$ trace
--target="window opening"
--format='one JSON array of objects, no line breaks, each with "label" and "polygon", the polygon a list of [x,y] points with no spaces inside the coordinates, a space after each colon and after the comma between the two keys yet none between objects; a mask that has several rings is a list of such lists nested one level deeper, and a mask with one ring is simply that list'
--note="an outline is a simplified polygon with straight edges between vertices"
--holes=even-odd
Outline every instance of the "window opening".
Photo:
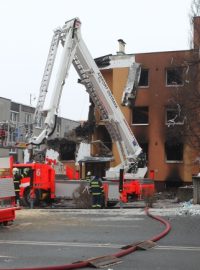
[{"label": "window opening", "polygon": [[140,86],[143,87],[141,86],[147,87],[149,84],[149,70],[147,69],[141,69],[140,79],[139,82],[139,86]]},{"label": "window opening", "polygon": [[181,114],[180,106],[177,108],[166,108],[165,116],[166,118],[166,125],[170,126],[177,125],[183,125],[184,123],[184,119],[182,115]]},{"label": "window opening", "polygon": [[173,142],[173,140],[169,140],[171,141],[167,141],[165,144],[166,161],[169,162],[179,162],[183,161],[183,143]]},{"label": "window opening", "polygon": [[149,120],[148,111],[148,107],[134,107],[132,111],[132,124],[139,124],[137,125],[142,124],[140,125],[148,124]]},{"label": "window opening", "polygon": [[166,84],[169,86],[183,85],[183,68],[168,68],[166,72]]}]

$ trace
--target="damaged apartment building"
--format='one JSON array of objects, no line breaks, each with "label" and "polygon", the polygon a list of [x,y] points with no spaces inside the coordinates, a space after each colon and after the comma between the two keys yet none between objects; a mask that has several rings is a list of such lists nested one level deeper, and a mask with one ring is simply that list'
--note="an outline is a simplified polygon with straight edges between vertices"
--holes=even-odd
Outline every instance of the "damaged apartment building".
[{"label": "damaged apartment building", "polygon": [[[148,164],[148,176],[153,172],[157,189],[161,190],[167,187],[175,187],[190,183],[191,185],[193,175],[197,173],[199,169],[198,156],[198,138],[200,133],[198,116],[194,122],[193,117],[187,113],[193,110],[190,104],[194,104],[194,99],[198,100],[199,95],[195,95],[194,85],[198,86],[200,78],[198,78],[199,62],[200,30],[200,17],[194,17],[193,48],[189,50],[171,51],[128,54],[125,53],[125,42],[119,39],[119,50],[116,55],[108,55],[100,57],[95,60],[114,96],[119,105],[140,145],[147,156]],[[105,176],[105,170],[111,166],[116,166],[119,162],[119,158],[116,145],[112,143],[111,139],[98,112],[95,112],[96,123],[92,140],[97,143],[91,143],[91,153],[93,158],[85,160],[86,171],[90,171],[101,176]],[[128,107],[122,105],[123,90],[127,82],[129,71],[129,67],[110,67],[110,61],[127,61],[135,57],[135,62],[141,64],[141,72],[139,84],[136,95],[136,98],[131,101]],[[107,161],[102,159],[102,145],[107,151]],[[109,159],[110,151],[113,155],[113,159]],[[198,115],[198,111],[194,114]]]}]

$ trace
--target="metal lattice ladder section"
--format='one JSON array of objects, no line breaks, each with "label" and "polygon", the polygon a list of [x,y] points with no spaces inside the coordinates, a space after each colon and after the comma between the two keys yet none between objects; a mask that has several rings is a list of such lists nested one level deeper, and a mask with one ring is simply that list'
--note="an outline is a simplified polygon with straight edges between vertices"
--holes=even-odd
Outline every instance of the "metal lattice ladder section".
[{"label": "metal lattice ladder section", "polygon": [[111,137],[114,141],[121,141],[121,137],[119,131],[118,133],[118,128],[114,122],[115,121],[108,121],[109,117],[102,103],[99,99],[97,95],[94,90],[94,88],[90,79],[90,71],[85,71],[79,60],[77,55],[76,54],[73,60],[73,64],[76,70],[80,77],[82,85],[83,84],[84,84],[87,90],[95,105],[99,110],[100,111],[102,120],[105,122],[105,125]]},{"label": "metal lattice ladder section", "polygon": [[55,59],[59,43],[61,34],[62,33],[61,29],[56,29],[53,36],[50,47],[48,57],[47,59],[45,68],[41,83],[38,100],[37,103],[33,120],[33,124],[34,122],[37,126],[39,125],[42,113],[42,110],[45,102],[47,91],[48,93],[48,88]]}]

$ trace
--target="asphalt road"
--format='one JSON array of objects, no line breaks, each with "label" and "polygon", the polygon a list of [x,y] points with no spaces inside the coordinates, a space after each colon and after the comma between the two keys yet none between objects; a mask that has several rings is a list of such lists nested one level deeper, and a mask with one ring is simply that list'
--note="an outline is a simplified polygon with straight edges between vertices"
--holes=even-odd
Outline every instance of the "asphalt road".
[{"label": "asphalt road", "polygon": [[[144,209],[136,208],[138,209],[105,209],[95,210],[91,209],[87,210],[71,209],[34,209],[18,210],[16,220],[11,226],[5,227],[0,227],[0,269],[22,269],[26,267],[53,266],[69,264],[81,260],[85,260],[92,257],[96,257],[113,254],[120,251],[121,247],[135,242],[149,239],[163,231],[164,227],[162,224],[145,215]],[[146,251],[137,251],[121,258],[122,262],[105,267],[104,269],[121,270],[128,270],[132,269],[145,270],[156,270],[160,269],[165,270],[182,270],[186,269],[195,270],[200,268],[200,216],[182,216],[172,215],[167,211],[163,209],[161,212],[165,219],[170,222],[172,229],[169,234],[160,240],[155,247]],[[156,214],[156,210],[152,209],[151,213]],[[88,267],[86,269],[92,269]]]}]

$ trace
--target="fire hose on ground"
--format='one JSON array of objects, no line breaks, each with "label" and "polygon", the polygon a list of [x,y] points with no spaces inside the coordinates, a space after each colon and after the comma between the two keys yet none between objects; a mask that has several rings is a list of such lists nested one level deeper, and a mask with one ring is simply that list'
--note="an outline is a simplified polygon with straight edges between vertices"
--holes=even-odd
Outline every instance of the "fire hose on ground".
[{"label": "fire hose on ground", "polygon": [[147,208],[146,207],[145,211],[147,215],[148,216],[156,220],[165,225],[165,229],[160,233],[157,235],[146,241],[139,242],[122,247],[119,252],[105,256],[97,257],[93,258],[95,259],[90,259],[82,261],[72,262],[74,263],[64,265],[56,266],[49,266],[30,268],[24,268],[0,269],[1,270],[32,270],[63,270],[74,269],[78,269],[86,267],[94,267],[98,268],[98,264],[100,261],[101,266],[104,265],[112,264],[116,262],[117,262],[118,258],[125,256],[139,249],[146,249],[145,244],[147,246],[152,244],[164,237],[164,236],[168,234],[171,229],[171,226],[169,222],[162,218],[157,216],[155,216],[149,213],[149,209]]}]

